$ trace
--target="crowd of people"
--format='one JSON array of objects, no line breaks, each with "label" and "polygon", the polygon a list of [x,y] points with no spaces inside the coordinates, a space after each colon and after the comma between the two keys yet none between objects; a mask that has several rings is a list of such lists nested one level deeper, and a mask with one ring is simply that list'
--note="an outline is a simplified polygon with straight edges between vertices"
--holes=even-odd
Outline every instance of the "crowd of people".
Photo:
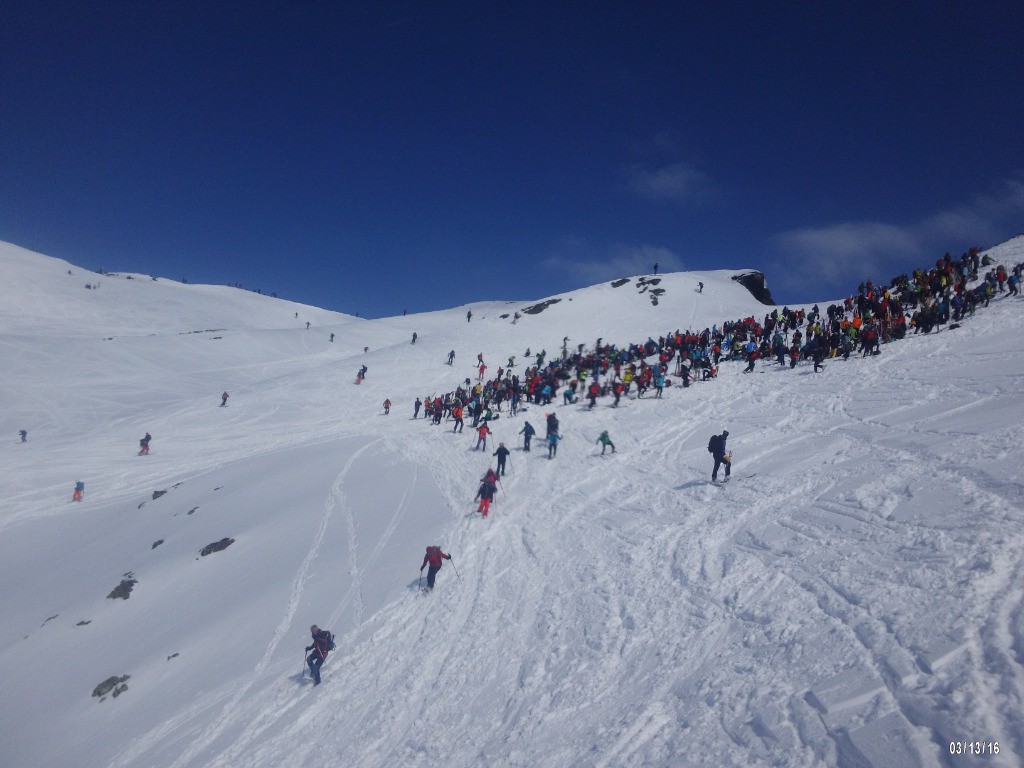
[{"label": "crowd of people", "polygon": [[[556,403],[560,392],[563,406],[585,399],[590,410],[600,398],[612,398],[611,407],[617,407],[624,396],[661,398],[666,387],[716,380],[721,362],[746,361],[744,372],[754,371],[759,360],[791,369],[808,362],[819,372],[827,359],[880,354],[882,346],[912,334],[925,334],[956,325],[999,295],[1018,296],[1023,264],[1008,269],[973,248],[956,260],[947,253],[930,268],[896,276],[886,286],[865,280],[853,295],[824,309],[774,309],[762,318],[750,317],[725,321],[699,331],[678,329],[643,342],[616,345],[599,338],[589,350],[584,343],[570,349],[564,337],[560,356],[549,357],[545,350],[523,355],[531,361],[520,373],[516,370],[514,354],[490,376],[482,354],[476,355],[476,381],[468,378],[448,392],[415,399],[414,418],[418,418],[421,407],[429,424],[453,423],[452,432],[461,433],[467,417],[477,435],[476,449],[487,451],[488,425],[505,411],[514,416],[525,403],[547,407]],[[546,434],[550,458],[555,458],[561,435],[549,422]],[[533,428],[528,421],[520,433],[524,435],[523,451],[529,451]],[[454,349],[447,355],[447,365],[453,364]]]}]

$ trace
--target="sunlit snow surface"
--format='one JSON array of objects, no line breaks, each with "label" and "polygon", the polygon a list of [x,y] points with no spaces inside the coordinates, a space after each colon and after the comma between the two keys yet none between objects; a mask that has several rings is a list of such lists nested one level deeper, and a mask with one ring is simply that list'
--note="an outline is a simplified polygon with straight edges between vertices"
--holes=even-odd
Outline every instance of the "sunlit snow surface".
[{"label": "sunlit snow surface", "polygon": [[[726,362],[718,380],[621,405],[537,407],[497,420],[488,453],[474,452],[475,436],[411,419],[414,397],[447,392],[474,373],[479,352],[493,374],[513,355],[521,372],[527,348],[557,356],[563,343],[632,342],[770,311],[729,278],[740,270],[663,275],[657,306],[637,279],[580,290],[513,325],[511,316],[539,298],[369,321],[224,287],[186,285],[142,275],[104,276],[8,245],[0,245],[0,761],[5,767],[392,766],[1017,766],[1024,762],[1024,492],[1021,479],[1024,299],[999,299],[958,328],[885,346],[880,357],[828,361],[822,373],[761,362],[753,376]],[[478,519],[472,499],[498,440],[516,447],[490,518]],[[310,625],[332,628],[340,640],[317,689],[299,679]],[[565,436],[556,459],[519,450],[524,420],[543,430],[544,410],[557,410]],[[736,462],[730,485],[711,486],[707,438],[725,427]],[[453,553],[428,597],[418,591],[422,555],[429,543]],[[950,742],[998,742],[998,755],[950,756]],[[120,696],[92,697],[99,682],[128,674]],[[1024,259],[1019,238],[993,253],[1008,265]],[[618,450],[602,458],[595,440],[607,428]],[[136,581],[127,600],[106,597],[123,579]],[[235,543],[206,557],[199,550],[226,537]],[[144,432],[153,434],[151,456],[135,455]],[[83,503],[69,502],[76,479],[87,484]]]}]

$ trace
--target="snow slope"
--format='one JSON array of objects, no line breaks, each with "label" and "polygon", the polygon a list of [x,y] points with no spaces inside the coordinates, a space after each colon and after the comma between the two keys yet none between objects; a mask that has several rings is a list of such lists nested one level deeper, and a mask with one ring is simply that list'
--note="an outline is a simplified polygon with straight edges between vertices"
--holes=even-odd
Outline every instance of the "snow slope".
[{"label": "snow slope", "polygon": [[[514,353],[521,371],[525,352],[604,340],[621,343],[768,312],[725,272],[672,274],[573,291],[536,314],[522,312],[538,301],[483,303],[422,315],[367,321],[229,288],[97,275],[13,246],[0,245],[0,435],[0,569],[5,587],[0,598],[0,766],[352,766],[1020,765],[1024,759],[1024,533],[1018,417],[1024,393],[1020,299],[999,299],[958,328],[886,346],[878,358],[829,361],[821,374],[762,363],[753,376],[725,363],[719,380],[612,407],[557,406],[565,438],[555,459],[518,450],[523,421],[542,427],[542,407],[494,423],[494,439],[516,447],[491,519],[475,518],[471,498],[492,457],[473,451],[474,437],[411,419],[413,398],[454,389],[482,351],[492,373]],[[299,679],[312,622],[333,629],[340,641],[316,690]],[[736,458],[733,482],[711,486],[707,438],[724,427]],[[429,597],[417,590],[424,546],[437,543],[453,554]],[[998,742],[998,755],[949,755],[954,740]],[[128,674],[122,695],[90,696],[97,683]],[[993,249],[1007,263],[1024,259],[1024,239]],[[593,441],[605,428],[619,450],[603,458]],[[152,432],[152,456],[135,456],[138,438]],[[134,582],[127,600],[106,596],[123,581]],[[233,544],[205,557],[200,549],[227,536]],[[78,479],[87,483],[82,504],[68,502]],[[355,371],[365,363],[369,378],[355,387]]]}]

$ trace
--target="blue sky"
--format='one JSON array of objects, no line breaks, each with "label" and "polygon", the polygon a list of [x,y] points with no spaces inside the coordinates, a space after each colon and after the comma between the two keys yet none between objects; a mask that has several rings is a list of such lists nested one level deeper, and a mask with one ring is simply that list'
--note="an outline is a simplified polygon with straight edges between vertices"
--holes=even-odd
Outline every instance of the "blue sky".
[{"label": "blue sky", "polygon": [[0,4],[0,239],[93,268],[146,273],[194,282],[235,283],[298,301],[369,317],[437,309],[485,299],[533,299],[660,266],[662,270],[761,268],[778,303],[810,302],[848,294],[862,278],[883,279],[975,245],[991,245],[1024,231],[1024,7],[1021,3],[349,2],[88,3],[35,0]]}]

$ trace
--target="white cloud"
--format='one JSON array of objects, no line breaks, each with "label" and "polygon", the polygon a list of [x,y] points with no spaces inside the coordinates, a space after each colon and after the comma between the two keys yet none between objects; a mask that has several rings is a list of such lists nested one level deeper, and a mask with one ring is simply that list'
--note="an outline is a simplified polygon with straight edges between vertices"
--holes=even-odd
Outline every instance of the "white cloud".
[{"label": "white cloud", "polygon": [[835,297],[848,294],[863,280],[887,281],[898,274],[929,265],[948,251],[957,256],[972,245],[992,245],[1018,229],[1024,212],[1024,182],[1017,178],[1002,182],[994,191],[976,196],[968,203],[930,215],[915,223],[902,226],[880,222],[849,222],[814,228],[802,228],[779,234],[771,240],[778,257],[774,260],[772,281],[785,289],[807,293],[810,285],[818,288],[810,293],[821,295],[822,289],[834,292]]},{"label": "white cloud", "polygon": [[653,168],[636,165],[627,166],[624,171],[629,189],[634,193],[647,199],[674,201],[697,201],[705,198],[713,186],[707,175],[684,163],[674,163]]},{"label": "white cloud", "polygon": [[633,246],[620,244],[615,245],[602,252],[595,251],[579,238],[564,238],[557,252],[543,262],[546,268],[566,274],[584,284],[588,284],[630,276],[651,273],[656,262],[659,266],[659,272],[681,271],[685,268],[682,259],[668,248],[648,245]]}]

